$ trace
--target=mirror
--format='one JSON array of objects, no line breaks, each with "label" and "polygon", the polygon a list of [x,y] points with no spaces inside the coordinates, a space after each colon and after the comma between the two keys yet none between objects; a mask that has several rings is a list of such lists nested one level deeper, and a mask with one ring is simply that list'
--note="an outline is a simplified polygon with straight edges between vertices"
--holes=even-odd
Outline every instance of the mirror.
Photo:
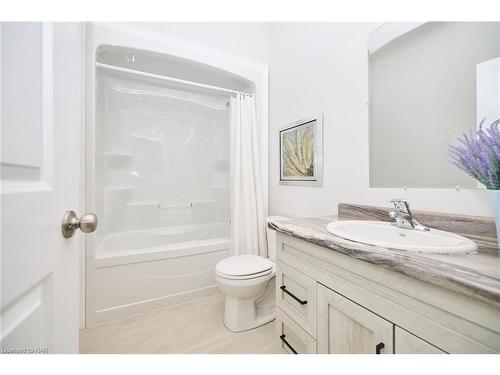
[{"label": "mirror", "polygon": [[369,70],[370,178],[370,187],[461,188],[478,188],[477,182],[447,161],[447,144],[456,144],[458,137],[476,127],[485,116],[488,124],[500,116],[500,22],[430,22],[426,23],[389,23],[381,26],[368,35]]}]

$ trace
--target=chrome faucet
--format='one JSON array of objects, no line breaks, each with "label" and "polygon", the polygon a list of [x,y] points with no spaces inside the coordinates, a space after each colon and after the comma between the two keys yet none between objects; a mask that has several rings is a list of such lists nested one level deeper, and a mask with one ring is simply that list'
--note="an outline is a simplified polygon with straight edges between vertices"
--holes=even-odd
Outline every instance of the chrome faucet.
[{"label": "chrome faucet", "polygon": [[397,198],[389,201],[394,204],[395,210],[389,212],[389,216],[395,220],[395,225],[401,228],[411,229],[423,231],[429,231],[430,229],[419,222],[412,216],[409,205],[408,201],[403,199],[398,199]]}]

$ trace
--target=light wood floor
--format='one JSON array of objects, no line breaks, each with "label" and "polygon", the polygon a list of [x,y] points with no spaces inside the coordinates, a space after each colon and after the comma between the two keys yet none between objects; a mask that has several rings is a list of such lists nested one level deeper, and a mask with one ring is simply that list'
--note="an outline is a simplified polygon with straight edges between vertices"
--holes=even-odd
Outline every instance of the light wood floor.
[{"label": "light wood floor", "polygon": [[80,353],[168,353],[172,354],[191,353],[242,354],[275,354],[284,353],[276,331],[274,321],[256,329],[244,332],[234,333],[225,328],[223,324],[224,295],[210,297],[172,306],[80,331]]}]

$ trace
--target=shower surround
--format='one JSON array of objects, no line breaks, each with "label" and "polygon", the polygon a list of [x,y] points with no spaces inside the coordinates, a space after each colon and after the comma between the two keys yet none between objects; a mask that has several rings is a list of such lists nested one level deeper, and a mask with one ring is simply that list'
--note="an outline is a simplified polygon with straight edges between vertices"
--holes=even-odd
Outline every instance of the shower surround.
[{"label": "shower surround", "polygon": [[85,322],[89,326],[164,306],[219,293],[214,276],[214,264],[230,255],[231,241],[230,219],[231,215],[229,125],[228,101],[232,91],[250,92],[258,97],[261,86],[243,75],[239,76],[195,61],[169,55],[160,48],[147,51],[147,43],[129,37],[126,44],[116,43],[121,34],[91,24],[87,31],[89,37],[88,70],[91,81],[88,85],[88,115],[86,141],[87,160],[86,173],[86,205],[88,210],[96,212],[100,221],[99,230],[93,238],[86,239]]}]

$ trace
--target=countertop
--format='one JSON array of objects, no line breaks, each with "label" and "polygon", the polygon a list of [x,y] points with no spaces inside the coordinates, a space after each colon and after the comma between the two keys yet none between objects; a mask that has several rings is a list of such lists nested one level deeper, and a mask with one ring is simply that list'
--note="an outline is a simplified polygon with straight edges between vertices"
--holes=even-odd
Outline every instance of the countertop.
[{"label": "countertop", "polygon": [[327,223],[339,220],[337,216],[327,216],[315,218],[293,219],[288,221],[270,222],[269,227],[277,231],[332,250],[337,252],[425,282],[439,286],[495,305],[500,306],[500,257],[498,249],[480,245],[478,252],[470,254],[451,255],[445,254],[428,254],[396,250],[367,245],[339,238],[329,233],[326,228]]}]

